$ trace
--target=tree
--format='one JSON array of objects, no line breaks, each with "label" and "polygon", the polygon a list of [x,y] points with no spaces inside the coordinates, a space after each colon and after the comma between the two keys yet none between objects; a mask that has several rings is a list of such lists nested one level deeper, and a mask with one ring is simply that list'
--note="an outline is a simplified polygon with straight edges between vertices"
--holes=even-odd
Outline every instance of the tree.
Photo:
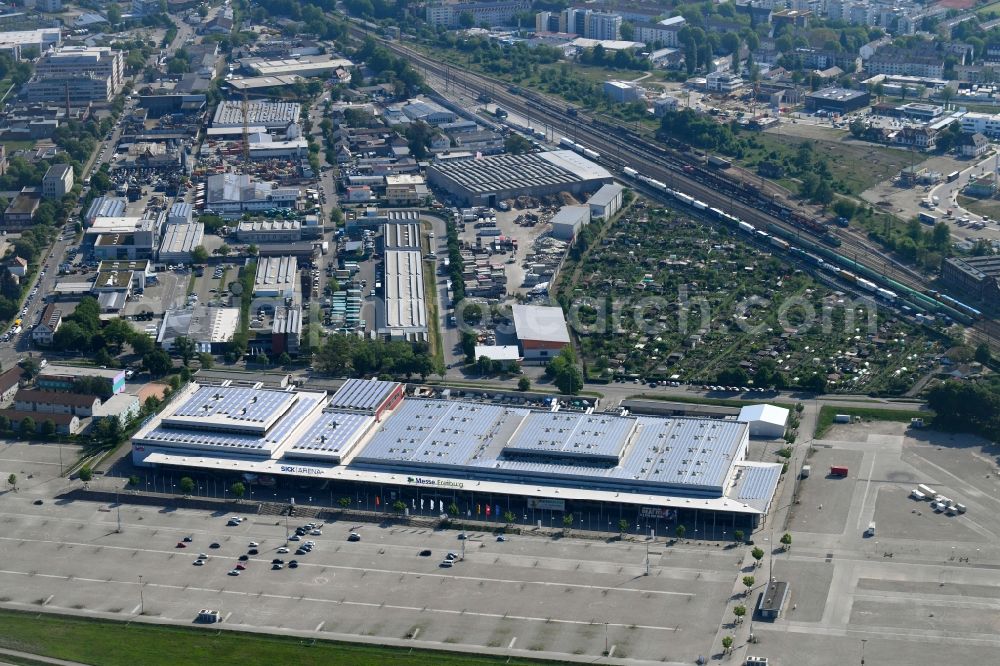
[{"label": "tree", "polygon": [[516,517],[513,512],[508,510],[504,512],[503,516],[504,522],[509,525],[513,525],[516,521]]},{"label": "tree", "polygon": [[17,478],[16,474],[12,473],[8,476],[7,483],[15,493],[17,490]]},{"label": "tree", "polygon": [[217,254],[223,257],[227,256],[232,253],[232,248],[227,244],[223,243],[216,251]]},{"label": "tree", "polygon": [[57,431],[57,427],[55,422],[50,418],[44,421],[42,425],[42,434],[47,437],[51,437],[55,435]]},{"label": "tree", "polygon": [[722,638],[722,645],[726,654],[731,650],[733,643],[733,638],[727,635]]},{"label": "tree", "polygon": [[88,482],[92,479],[93,473],[91,467],[85,466],[79,470],[78,475],[81,481]]},{"label": "tree", "polygon": [[26,375],[30,378],[37,376],[40,370],[40,362],[35,357],[29,357],[22,360],[19,364]]},{"label": "tree", "polygon": [[196,486],[194,481],[189,477],[185,476],[180,479],[179,484],[179,488],[184,495],[190,495],[194,490]]},{"label": "tree", "polygon": [[346,509],[350,507],[352,503],[351,497],[342,497],[338,499],[338,504],[341,508]]},{"label": "tree", "polygon": [[191,254],[193,263],[198,264],[205,264],[209,258],[209,254],[205,247],[200,244],[193,249]]},{"label": "tree", "polygon": [[162,350],[157,349],[148,353],[143,356],[143,365],[150,373],[154,377],[160,377],[169,372],[172,367],[172,362],[168,354]]},{"label": "tree", "polygon": [[128,484],[133,487],[137,487],[140,483],[140,478],[136,475],[131,475],[128,480]]},{"label": "tree", "polygon": [[628,532],[630,524],[628,520],[624,519],[620,519],[618,522],[618,530],[620,534],[620,538],[624,538],[624,535]]},{"label": "tree", "polygon": [[107,20],[111,26],[114,26],[121,22],[122,18],[122,14],[121,10],[117,4],[110,4],[106,11]]},{"label": "tree", "polygon": [[245,485],[241,482],[238,481],[231,484],[230,488],[230,492],[239,500],[243,497],[246,491]]},{"label": "tree", "polygon": [[990,363],[992,359],[990,348],[987,343],[981,343],[976,349],[974,357],[976,361],[985,365]]},{"label": "tree", "polygon": [[787,551],[790,546],[792,542],[792,536],[788,533],[786,533],[781,537],[780,542],[785,548]]},{"label": "tree", "polygon": [[486,356],[481,356],[476,363],[477,370],[480,375],[485,377],[494,374],[494,364],[492,360]]},{"label": "tree", "polygon": [[20,433],[22,437],[27,437],[36,434],[37,430],[36,423],[32,417],[25,417],[20,423]]},{"label": "tree", "polygon": [[455,517],[459,516],[460,511],[459,507],[454,501],[447,506],[447,512],[450,516]]},{"label": "tree", "polygon": [[744,539],[745,533],[741,530],[736,530],[734,533],[734,537],[737,542],[742,542]]},{"label": "tree", "polygon": [[521,135],[516,133],[511,133],[506,138],[504,142],[505,152],[516,155],[528,153],[533,150],[533,143]]},{"label": "tree", "polygon": [[137,332],[130,338],[129,343],[135,353],[140,356],[144,356],[155,349],[155,344],[153,340],[148,334]]},{"label": "tree", "polygon": [[474,27],[475,23],[474,17],[472,13],[468,11],[464,11],[459,14],[458,20],[460,28],[464,29],[468,29]]},{"label": "tree", "polygon": [[402,500],[398,499],[392,504],[393,510],[399,513],[403,513],[406,510],[407,506]]},{"label": "tree", "polygon": [[747,575],[742,578],[742,581],[746,589],[746,593],[749,593],[750,589],[754,586],[755,580],[754,576]]},{"label": "tree", "polygon": [[764,555],[764,551],[759,547],[754,547],[751,553],[753,559],[757,562],[755,566],[759,566],[760,562]]},{"label": "tree", "polygon": [[581,372],[575,364],[566,364],[556,375],[554,379],[554,383],[561,392],[568,395],[575,395],[583,388],[583,380]]},{"label": "tree", "polygon": [[179,336],[173,340],[172,350],[179,356],[180,356],[185,367],[186,367],[195,354],[196,346],[193,340],[185,336]]},{"label": "tree", "polygon": [[214,356],[210,353],[206,352],[202,352],[198,354],[198,358],[201,368],[207,369],[211,369],[214,365]]},{"label": "tree", "polygon": [[564,514],[562,519],[564,530],[568,532],[573,525],[574,521],[574,515],[571,513]]},{"label": "tree", "polygon": [[249,256],[257,256],[259,253],[259,247],[255,244],[251,244],[247,247],[246,251]]},{"label": "tree", "polygon": [[686,529],[684,525],[678,525],[675,529],[675,534],[678,539],[683,539],[686,533]]},{"label": "tree", "polygon": [[517,386],[518,390],[524,392],[530,390],[531,386],[531,381],[527,376],[523,376],[519,378]]},{"label": "tree", "polygon": [[738,605],[733,608],[733,613],[736,619],[736,623],[740,623],[745,615],[747,610],[745,606],[741,605]]}]

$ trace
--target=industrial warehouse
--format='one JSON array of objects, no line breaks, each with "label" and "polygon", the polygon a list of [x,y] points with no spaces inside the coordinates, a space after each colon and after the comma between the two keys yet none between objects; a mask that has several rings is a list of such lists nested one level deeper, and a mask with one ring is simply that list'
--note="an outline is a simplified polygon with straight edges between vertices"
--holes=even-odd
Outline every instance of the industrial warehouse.
[{"label": "industrial warehouse", "polygon": [[427,169],[428,182],[431,186],[446,192],[461,205],[475,205],[496,206],[498,201],[524,196],[541,197],[566,192],[576,195],[593,192],[613,180],[611,174],[604,168],[569,150],[553,151],[520,155],[507,154],[431,164]]},{"label": "industrial warehouse", "polygon": [[449,506],[470,517],[499,519],[500,508],[533,523],[563,512],[654,518],[664,530],[672,522],[716,520],[752,528],[768,510],[781,473],[781,464],[746,461],[750,425],[739,421],[698,418],[678,418],[538,409],[512,405],[441,398],[404,397],[404,385],[391,381],[347,380],[331,398],[323,392],[189,384],[164,412],[146,422],[132,439],[134,464],[196,470],[212,474],[234,474],[275,483],[291,481],[309,493],[352,497],[369,510],[400,499],[409,511],[439,516]]}]

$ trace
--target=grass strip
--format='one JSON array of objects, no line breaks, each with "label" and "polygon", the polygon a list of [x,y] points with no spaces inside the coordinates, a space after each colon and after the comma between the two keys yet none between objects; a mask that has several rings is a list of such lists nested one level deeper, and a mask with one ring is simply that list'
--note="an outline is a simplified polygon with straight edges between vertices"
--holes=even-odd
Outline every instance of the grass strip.
[{"label": "grass strip", "polygon": [[49,614],[0,610],[0,647],[56,658],[103,666],[174,666],[179,663],[208,664],[215,666],[245,666],[249,664],[288,664],[305,663],[359,666],[474,666],[500,664],[534,666],[561,662],[483,656],[451,652],[399,648],[240,632],[133,623]]},{"label": "grass strip", "polygon": [[922,418],[926,427],[933,423],[934,413],[929,411],[909,410],[900,410],[881,408],[870,408],[848,407],[829,405],[823,405],[817,419],[814,439],[821,439],[834,423],[835,415],[847,415],[868,420],[888,421],[908,423],[914,418]]}]

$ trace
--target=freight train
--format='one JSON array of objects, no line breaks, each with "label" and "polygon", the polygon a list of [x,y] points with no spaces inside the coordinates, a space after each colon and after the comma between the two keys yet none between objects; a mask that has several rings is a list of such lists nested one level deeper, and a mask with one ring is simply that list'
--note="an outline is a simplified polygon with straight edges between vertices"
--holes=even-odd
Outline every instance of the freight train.
[{"label": "freight train", "polygon": [[682,192],[670,188],[660,181],[645,176],[628,174],[647,185],[675,199],[683,205],[708,214],[724,224],[761,242],[768,243],[804,262],[827,272],[841,280],[856,286],[878,300],[901,307],[906,312],[913,312],[919,315],[930,313],[946,316],[956,321],[969,325],[982,317],[981,312],[949,296],[933,292],[933,297],[881,275],[867,267],[785,228],[772,223],[768,225],[766,231],[757,229],[751,224]]}]

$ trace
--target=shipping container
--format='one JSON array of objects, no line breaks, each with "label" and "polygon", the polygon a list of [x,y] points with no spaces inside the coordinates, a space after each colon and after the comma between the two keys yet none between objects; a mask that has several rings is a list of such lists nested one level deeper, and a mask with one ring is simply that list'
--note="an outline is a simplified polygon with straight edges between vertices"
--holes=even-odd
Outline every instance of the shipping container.
[{"label": "shipping container", "polygon": [[838,477],[848,477],[848,468],[843,466],[830,466],[830,475]]},{"label": "shipping container", "polygon": [[917,490],[924,494],[924,496],[928,498],[932,498],[936,495],[935,491],[931,488],[923,484],[917,485]]}]

